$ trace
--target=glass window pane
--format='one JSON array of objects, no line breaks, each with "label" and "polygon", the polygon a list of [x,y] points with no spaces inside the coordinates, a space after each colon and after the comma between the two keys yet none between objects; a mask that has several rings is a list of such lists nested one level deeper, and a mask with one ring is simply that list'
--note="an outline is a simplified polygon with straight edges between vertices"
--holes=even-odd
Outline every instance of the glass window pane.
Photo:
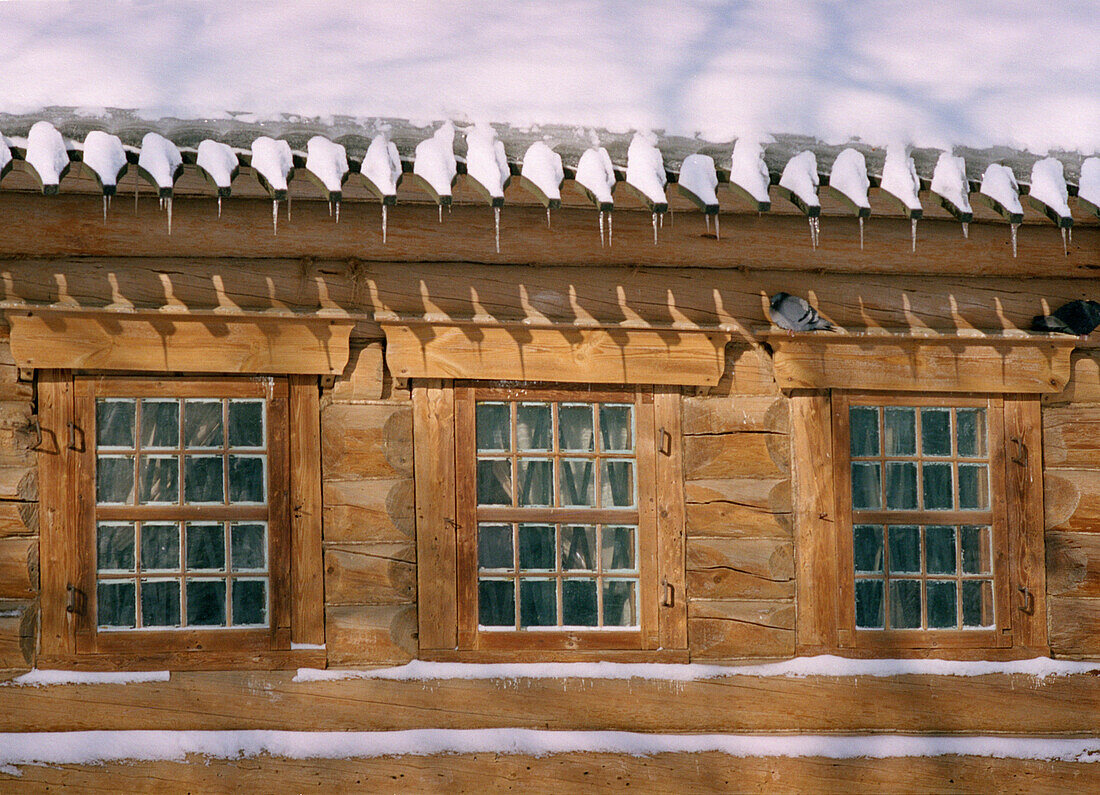
[{"label": "glass window pane", "polygon": [[518,529],[519,561],[520,568],[526,570],[555,570],[555,529],[554,525],[528,524],[520,524]]},{"label": "glass window pane", "polygon": [[98,456],[96,464],[96,496],[98,504],[132,504],[134,493],[134,456]]},{"label": "glass window pane", "polygon": [[140,484],[139,501],[143,504],[176,504],[179,500],[179,459],[175,456],[144,456],[140,456]]},{"label": "glass window pane", "polygon": [[520,579],[520,621],[521,627],[541,626],[558,626],[557,616],[556,585],[554,580]]},{"label": "glass window pane", "polygon": [[979,526],[962,526],[961,531],[961,544],[962,572],[968,574],[983,574],[992,572],[991,559],[991,537],[990,528]]},{"label": "glass window pane", "polygon": [[565,579],[562,584],[562,594],[563,626],[597,626],[597,585],[595,579]]},{"label": "glass window pane", "polygon": [[930,574],[956,574],[956,555],[955,528],[951,526],[927,526],[925,530],[925,541],[926,571]]},{"label": "glass window pane", "polygon": [[123,447],[133,449],[134,443],[135,404],[134,399],[97,399],[96,404],[96,442],[98,447]]},{"label": "glass window pane", "polygon": [[478,505],[512,505],[511,493],[512,489],[511,464],[510,459],[478,459],[477,464],[477,485]]},{"label": "glass window pane", "polygon": [[880,454],[878,409],[874,407],[855,406],[850,408],[849,415],[850,439],[850,449],[852,457],[876,456]]},{"label": "glass window pane", "polygon": [[517,466],[518,494],[518,506],[548,506],[552,504],[553,498],[553,474],[552,461],[548,459],[519,459]]},{"label": "glass window pane", "polygon": [[136,622],[135,605],[135,583],[131,581],[100,581],[97,585],[97,622],[99,627],[134,627]]},{"label": "glass window pane", "polygon": [[962,589],[962,622],[964,627],[990,627],[994,625],[994,612],[991,580],[964,580],[961,585]]},{"label": "glass window pane", "polygon": [[187,523],[186,528],[186,568],[190,570],[225,570],[225,549],[223,525],[219,523]]},{"label": "glass window pane", "polygon": [[881,496],[880,465],[876,463],[852,463],[851,467],[852,479],[852,505],[855,510],[872,509],[876,510],[881,508]]},{"label": "glass window pane", "polygon": [[861,573],[882,573],[884,564],[883,557],[884,553],[883,544],[883,527],[879,525],[854,525],[853,533],[854,571]]},{"label": "glass window pane", "polygon": [[560,461],[561,493],[562,506],[574,506],[595,507],[595,459],[566,459]]},{"label": "glass window pane", "polygon": [[596,528],[592,525],[562,525],[561,530],[562,562],[562,570],[596,570]]},{"label": "glass window pane", "polygon": [[224,442],[224,438],[222,426],[222,400],[186,400],[184,407],[184,442],[187,448],[212,448],[221,447]]},{"label": "glass window pane", "polygon": [[957,435],[958,439],[958,455],[962,457],[983,458],[988,456],[986,410],[982,408],[965,409],[961,408],[956,410]]},{"label": "glass window pane", "polygon": [[186,588],[187,608],[187,624],[193,626],[224,626],[226,622],[226,580],[188,580]]},{"label": "glass window pane", "polygon": [[602,450],[606,451],[621,452],[632,451],[634,447],[633,439],[632,414],[633,407],[629,405],[604,404],[599,407],[599,416]]},{"label": "glass window pane", "polygon": [[517,407],[516,435],[517,449],[523,451],[550,451],[552,442],[552,431],[551,408],[549,403],[519,403]]},{"label": "glass window pane", "polygon": [[921,582],[917,580],[895,580],[890,582],[889,599],[890,626],[894,629],[908,629],[921,628],[922,624],[921,613]]},{"label": "glass window pane", "polygon": [[102,571],[135,571],[135,528],[133,523],[118,524],[101,523],[97,524],[97,570]]},{"label": "glass window pane", "polygon": [[921,421],[922,453],[927,456],[950,456],[952,452],[951,437],[951,410],[947,408],[934,408],[921,408]]},{"label": "glass window pane", "polygon": [[235,579],[232,584],[232,625],[263,625],[267,623],[267,596],[266,579]]},{"label": "glass window pane", "polygon": [[601,459],[601,507],[607,508],[614,507],[630,507],[635,505],[634,463],[629,460],[615,460]]},{"label": "glass window pane", "polygon": [[952,580],[946,581],[929,580],[926,585],[927,591],[928,629],[957,628],[957,619],[956,582]]},{"label": "glass window pane", "polygon": [[143,580],[141,588],[142,622],[144,627],[165,626],[179,626],[181,622],[180,603],[180,584],[178,580],[159,580],[155,581]]},{"label": "glass window pane", "polygon": [[479,580],[479,625],[493,627],[503,626],[510,627],[515,627],[515,587],[512,580]]},{"label": "glass window pane", "polygon": [[259,400],[255,401],[234,400],[229,402],[229,446],[234,447],[244,447],[261,448],[265,446],[264,422],[264,402]]},{"label": "glass window pane", "polygon": [[223,458],[219,456],[190,456],[184,456],[184,503],[224,503],[223,478]]},{"label": "glass window pane", "polygon": [[158,570],[178,570],[180,566],[180,529],[178,524],[172,523],[143,523],[141,530],[141,567],[143,571]]},{"label": "glass window pane", "polygon": [[924,463],[922,467],[924,510],[951,510],[954,506],[953,498],[952,465],[948,463]]},{"label": "glass window pane", "polygon": [[917,508],[917,471],[915,462],[903,462],[887,461],[886,466],[886,508],[892,510],[911,510]]},{"label": "glass window pane", "polygon": [[262,523],[233,523],[231,527],[231,566],[234,571],[256,571],[266,569],[266,526]]},{"label": "glass window pane", "polygon": [[510,449],[511,427],[510,409],[509,404],[478,402],[475,409],[475,420],[477,447],[478,451],[506,451]]},{"label": "glass window pane", "polygon": [[265,480],[264,465],[265,461],[263,456],[247,456],[229,455],[229,503],[265,503]]},{"label": "glass window pane", "polygon": [[145,448],[175,448],[179,446],[179,404],[178,400],[144,399],[141,402],[141,445]]},{"label": "glass window pane", "polygon": [[558,408],[559,434],[559,448],[564,451],[590,451],[594,449],[593,404],[560,404]]},{"label": "glass window pane", "polygon": [[989,507],[989,484],[988,467],[983,464],[959,464],[958,468],[959,490],[959,510],[978,509],[985,509]]},{"label": "glass window pane", "polygon": [[513,569],[515,565],[513,550],[513,534],[511,525],[502,525],[480,524],[478,528],[478,566],[483,569]]},{"label": "glass window pane", "polygon": [[633,627],[638,625],[637,592],[637,580],[615,580],[603,581],[603,625],[610,626]]},{"label": "glass window pane", "polygon": [[884,625],[884,601],[883,597],[884,585],[883,580],[866,580],[860,579],[855,581],[855,623],[857,628],[874,629],[882,629]]},{"label": "glass window pane", "polygon": [[636,528],[632,526],[603,526],[602,531],[602,568],[606,571],[631,571],[636,570],[636,557],[635,534]]},{"label": "glass window pane", "polygon": [[908,456],[915,455],[916,451],[915,409],[907,407],[886,407],[884,417],[884,428],[885,456]]},{"label": "glass window pane", "polygon": [[919,528],[915,526],[892,526],[888,528],[889,544],[889,569],[891,574],[904,573],[921,573],[921,557]]}]

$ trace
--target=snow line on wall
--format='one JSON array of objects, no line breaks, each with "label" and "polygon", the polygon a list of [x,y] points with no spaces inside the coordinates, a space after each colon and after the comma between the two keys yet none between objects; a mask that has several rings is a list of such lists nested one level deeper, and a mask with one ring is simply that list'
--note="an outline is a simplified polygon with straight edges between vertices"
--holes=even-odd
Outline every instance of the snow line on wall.
[{"label": "snow line on wall", "polygon": [[117,684],[126,684],[156,682],[167,682],[170,678],[170,671],[102,672],[95,672],[41,669],[33,669],[27,673],[17,676],[6,682],[0,683],[0,687],[5,686],[31,686],[38,687],[56,685]]},{"label": "snow line on wall", "polygon": [[344,679],[382,679],[404,681],[462,679],[538,679],[579,678],[602,679],[644,679],[686,682],[733,676],[779,677],[798,678],[813,676],[832,677],[922,675],[971,676],[1020,674],[1040,678],[1100,672],[1100,662],[1082,662],[1059,660],[1044,657],[1009,661],[959,661],[935,659],[854,659],[828,655],[819,655],[772,663],[732,666],[701,664],[622,663],[608,662],[573,663],[512,663],[490,664],[429,662],[417,660],[398,667],[359,670],[299,668],[294,682],[334,681]]},{"label": "snow line on wall", "polygon": [[18,764],[94,764],[117,761],[184,761],[189,754],[228,760],[265,755],[296,759],[338,759],[388,756],[485,753],[517,754],[535,756],[579,752],[645,756],[663,753],[721,753],[736,757],[820,757],[832,759],[922,757],[949,755],[1079,762],[1100,762],[1100,738],[1055,739],[1028,737],[983,736],[813,735],[660,734],[614,731],[562,731],[510,728],[488,729],[430,729],[364,732],[320,732],[265,730],[219,731],[168,731],[154,730],[0,733],[0,772],[19,776]]}]

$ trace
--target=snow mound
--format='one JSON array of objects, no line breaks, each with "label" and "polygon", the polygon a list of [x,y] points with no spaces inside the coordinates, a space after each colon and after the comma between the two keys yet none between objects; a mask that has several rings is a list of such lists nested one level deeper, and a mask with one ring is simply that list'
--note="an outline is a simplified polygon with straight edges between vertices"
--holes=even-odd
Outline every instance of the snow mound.
[{"label": "snow mound", "polygon": [[602,147],[594,147],[586,150],[582,155],[577,165],[575,181],[590,193],[596,203],[601,206],[613,204],[612,191],[615,184],[615,174],[610,157],[606,149]]},{"label": "snow mound", "polygon": [[28,133],[25,160],[36,172],[44,188],[57,186],[63,172],[70,163],[65,140],[52,124],[43,120],[34,124]]},{"label": "snow mound", "polygon": [[881,185],[882,189],[897,199],[913,214],[922,212],[922,208],[919,198],[920,183],[916,173],[915,163],[904,146],[888,146],[884,164]]},{"label": "snow mound", "polygon": [[868,197],[869,181],[865,156],[860,152],[851,148],[846,148],[838,155],[834,162],[828,184],[855,204],[857,208],[870,209]]},{"label": "snow mound", "polygon": [[179,150],[174,143],[153,131],[143,136],[138,164],[140,168],[144,170],[161,190],[171,190],[173,186],[177,173],[182,164],[182,157]]},{"label": "snow mound", "polygon": [[[1100,157],[1090,157],[1085,159],[1081,166],[1078,196],[1096,206],[1100,207]],[[0,151],[0,169],[3,165],[3,158],[2,151]]]},{"label": "snow mound", "polygon": [[[745,191],[759,203],[766,204],[770,202],[769,192],[770,176],[764,160],[763,143],[749,138],[741,138],[735,143],[731,158],[730,181]],[[816,176],[816,166],[814,172]]]},{"label": "snow mound", "polygon": [[1047,157],[1036,162],[1032,167],[1029,195],[1033,198],[1050,208],[1062,218],[1069,218],[1072,214],[1068,204],[1068,191],[1062,163],[1055,158]]},{"label": "snow mound", "polygon": [[3,174],[5,168],[7,168],[13,159],[7,140],[4,135],[0,132],[0,174]]},{"label": "snow mound", "polygon": [[551,201],[560,201],[560,187],[564,178],[564,172],[561,156],[542,141],[537,141],[531,144],[524,155],[521,168],[521,175],[532,183]]},{"label": "snow mound", "polygon": [[680,170],[678,181],[680,188],[688,192],[705,206],[717,208],[719,203],[716,193],[718,182],[715,163],[712,157],[700,154],[693,154],[684,158]]},{"label": "snow mound", "polygon": [[467,174],[487,191],[491,199],[503,200],[504,185],[511,177],[504,146],[491,126],[480,124],[466,131],[467,153],[466,158]]},{"label": "snow mound", "polygon": [[34,669],[29,672],[15,677],[6,685],[39,687],[57,685],[122,684],[157,682],[166,682],[170,680],[169,671],[135,672],[91,672],[43,669]]},{"label": "snow mound", "polygon": [[284,140],[278,140],[265,136],[261,136],[254,140],[251,146],[252,157],[251,166],[258,176],[269,185],[272,191],[285,193],[288,188],[288,176],[293,168],[293,158],[289,143]]},{"label": "snow mound", "polygon": [[360,170],[361,174],[366,178],[383,197],[395,197],[397,188],[397,182],[402,172],[401,162],[396,145],[390,141],[385,134],[380,133],[375,135],[367,149]]},{"label": "snow mound", "polygon": [[87,134],[83,146],[82,161],[97,177],[105,189],[117,186],[119,175],[122,170],[127,164],[126,154],[120,139],[116,136],[102,131],[92,131]]},{"label": "snow mound", "polygon": [[931,191],[941,196],[955,206],[961,213],[972,213],[969,197],[970,190],[965,168],[965,161],[963,157],[955,156],[947,152],[942,152],[939,157],[936,164],[931,182]]},{"label": "snow mound", "polygon": [[995,163],[988,166],[981,180],[980,193],[998,202],[1010,213],[1022,215],[1023,209],[1019,197],[1019,188],[1014,174],[1009,167]]},{"label": "snow mound", "polygon": [[447,121],[432,136],[416,146],[414,157],[413,173],[425,180],[441,199],[451,197],[453,183],[457,173],[457,166],[453,148],[455,132],[453,124]]},{"label": "snow mound", "polygon": [[799,198],[809,207],[819,207],[820,203],[817,191],[820,180],[817,169],[816,157],[813,152],[807,150],[800,153],[789,160],[782,173],[779,185],[790,191]]},{"label": "snow mound", "polygon": [[198,147],[196,165],[210,177],[221,193],[222,189],[228,192],[235,174],[239,168],[238,159],[232,148],[223,143],[207,139],[201,142]]},{"label": "snow mound", "polygon": [[665,190],[667,179],[662,155],[656,144],[656,137],[650,133],[639,132],[634,135],[628,148],[627,159],[626,182],[638,190],[654,205],[668,205]]},{"label": "snow mound", "polygon": [[341,194],[343,182],[349,171],[345,147],[333,142],[322,136],[312,136],[307,143],[306,169],[317,178],[330,194]]}]

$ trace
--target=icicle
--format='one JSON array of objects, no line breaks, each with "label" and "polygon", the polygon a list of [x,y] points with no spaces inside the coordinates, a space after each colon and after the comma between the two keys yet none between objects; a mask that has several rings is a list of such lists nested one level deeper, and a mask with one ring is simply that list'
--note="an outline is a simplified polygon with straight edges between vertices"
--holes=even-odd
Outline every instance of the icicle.
[{"label": "icicle", "polygon": [[273,202],[273,235],[277,235],[278,206],[279,202],[276,198]]},{"label": "icicle", "polygon": [[664,229],[663,228],[663,221],[664,213],[659,213],[660,219],[660,228]]},{"label": "icicle", "polygon": [[964,239],[968,239],[969,235],[969,222],[962,222],[962,231]]},{"label": "icicle", "polygon": [[1016,223],[1011,223],[1011,239],[1013,255],[1014,259],[1017,255],[1018,231],[1020,224]]},{"label": "icicle", "polygon": [[135,171],[135,197],[134,214],[136,215],[138,211],[138,207],[139,189],[140,184]]},{"label": "icicle", "polygon": [[109,210],[112,202],[112,197],[109,195],[106,196],[107,202],[107,206]]},{"label": "icicle", "polygon": [[816,250],[817,246],[817,239],[815,227],[814,218],[812,217],[808,217],[808,222],[811,238],[811,244],[813,249]]},{"label": "icicle", "polygon": [[861,252],[864,248],[864,219],[861,215],[858,219],[859,229],[860,242],[860,246]]},{"label": "icicle", "polygon": [[912,252],[915,253],[916,249],[916,245],[917,219],[913,218],[915,219],[911,219],[911,244]]},{"label": "icicle", "polygon": [[335,221],[338,225],[340,216],[340,202],[335,202]]},{"label": "icicle", "polygon": [[705,218],[706,232],[709,236],[710,232],[710,218],[709,214],[705,214]]},{"label": "icicle", "polygon": [[496,253],[500,254],[500,223],[501,207],[494,207],[495,243]]},{"label": "icicle", "polygon": [[716,240],[720,241],[720,226],[719,217],[716,213],[714,218],[715,222],[715,228]]},{"label": "icicle", "polygon": [[1068,240],[1070,245],[1072,245],[1073,239],[1073,228],[1072,226],[1068,228]]},{"label": "icicle", "polygon": [[333,215],[333,203],[331,199],[328,202],[328,208],[329,216],[332,217]]},{"label": "icicle", "polygon": [[220,195],[217,197],[218,213],[218,218],[220,219],[222,215],[222,198]]},{"label": "icicle", "polygon": [[168,234],[170,237],[172,228],[172,198],[170,197],[164,200],[165,205],[167,214],[167,218]]},{"label": "icicle", "polygon": [[1068,257],[1067,231],[1066,227],[1061,227],[1061,234],[1063,246],[1064,255]]},{"label": "icicle", "polygon": [[159,208],[162,212],[165,208],[164,207],[164,198],[159,196],[158,200]]},{"label": "icicle", "polygon": [[287,192],[287,217],[288,223],[291,219],[291,209],[292,199],[289,190]]},{"label": "icicle", "polygon": [[383,244],[386,245],[387,235],[388,207],[382,203],[381,212],[382,234]]},{"label": "icicle", "polygon": [[609,212],[607,220],[608,226],[608,247],[611,247],[612,243],[613,232],[612,223],[612,216]]},{"label": "icicle", "polygon": [[107,222],[108,198],[105,193],[102,198],[103,198],[103,221],[105,225]]},{"label": "icicle", "polygon": [[438,208],[438,217],[439,223],[442,223],[443,205],[439,203]]},{"label": "icicle", "polygon": [[549,230],[551,227],[551,211],[549,207],[547,207],[546,210],[547,226]]},{"label": "icicle", "polygon": [[653,239],[654,245],[657,245],[658,239],[658,213],[653,212],[652,215],[653,235]]},{"label": "icicle", "polygon": [[605,243],[604,234],[604,211],[600,210],[599,213],[599,227],[601,247],[604,247]]}]

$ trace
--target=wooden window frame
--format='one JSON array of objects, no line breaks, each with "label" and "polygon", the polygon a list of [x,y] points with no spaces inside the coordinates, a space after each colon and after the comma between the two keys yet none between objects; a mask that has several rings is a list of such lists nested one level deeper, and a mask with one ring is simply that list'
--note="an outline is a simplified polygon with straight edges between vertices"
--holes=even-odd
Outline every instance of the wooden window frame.
[{"label": "wooden window frame", "polygon": [[[183,669],[233,667],[276,668],[324,664],[323,589],[320,542],[319,386],[316,377],[300,376],[169,376],[74,374],[64,369],[39,371],[38,394],[43,443],[39,451],[43,506],[47,519],[42,536],[42,633],[41,664],[93,669],[136,669],[160,667]],[[97,396],[207,398],[262,397],[267,403],[267,506],[134,506],[99,509],[108,514],[142,514],[151,519],[262,518],[268,522],[269,627],[98,631],[94,618],[96,578],[95,403]]]},{"label": "wooden window frame", "polygon": [[[421,656],[430,659],[492,660],[541,659],[686,659],[687,615],[684,591],[684,520],[680,425],[680,389],[672,387],[421,380],[413,379],[418,565],[418,606]],[[475,399],[633,403],[635,410],[639,592],[639,629],[616,630],[506,630],[479,631],[477,611],[477,540]],[[574,515],[570,509],[553,508],[532,512],[558,523]]]}]

